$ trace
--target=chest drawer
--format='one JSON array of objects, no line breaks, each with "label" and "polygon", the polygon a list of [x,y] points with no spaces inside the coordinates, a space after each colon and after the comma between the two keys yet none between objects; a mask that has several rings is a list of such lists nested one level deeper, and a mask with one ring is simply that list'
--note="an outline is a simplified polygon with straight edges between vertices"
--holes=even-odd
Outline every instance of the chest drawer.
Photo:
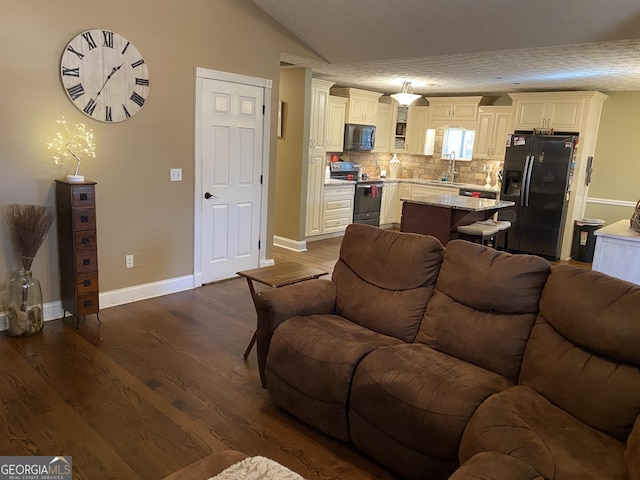
[{"label": "chest drawer", "polygon": [[91,230],[96,228],[96,214],[94,208],[73,208],[73,227],[75,231],[86,230]]}]

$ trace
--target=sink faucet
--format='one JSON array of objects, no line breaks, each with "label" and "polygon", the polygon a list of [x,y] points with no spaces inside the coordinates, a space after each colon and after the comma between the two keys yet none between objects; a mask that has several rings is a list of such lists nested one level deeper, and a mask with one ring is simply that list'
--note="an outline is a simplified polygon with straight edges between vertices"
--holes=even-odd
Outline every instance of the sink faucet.
[{"label": "sink faucet", "polygon": [[458,172],[455,168],[455,164],[456,156],[455,151],[451,151],[449,155],[449,163],[447,175],[447,181],[450,182],[455,182],[455,176]]}]

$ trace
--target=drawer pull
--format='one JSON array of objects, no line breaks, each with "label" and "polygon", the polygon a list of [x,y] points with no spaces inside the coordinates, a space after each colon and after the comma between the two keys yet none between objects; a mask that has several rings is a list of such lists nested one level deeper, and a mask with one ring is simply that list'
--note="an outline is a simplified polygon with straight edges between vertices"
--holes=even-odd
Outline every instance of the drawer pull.
[{"label": "drawer pull", "polygon": [[91,280],[84,280],[83,283],[84,286],[87,287],[91,286]]},{"label": "drawer pull", "polygon": [[92,300],[84,300],[83,305],[86,309],[87,308],[92,306]]},{"label": "drawer pull", "polygon": [[82,245],[86,245],[90,244],[91,241],[89,237],[82,237],[81,241]]},{"label": "drawer pull", "polygon": [[81,215],[81,218],[80,216],[81,223],[85,223],[89,222],[89,216],[87,215]]},{"label": "drawer pull", "polygon": [[81,201],[85,201],[88,200],[88,194],[86,193],[80,193],[79,197]]},{"label": "drawer pull", "polygon": [[86,258],[82,259],[82,264],[83,266],[87,266],[91,264],[91,260],[89,258]]}]

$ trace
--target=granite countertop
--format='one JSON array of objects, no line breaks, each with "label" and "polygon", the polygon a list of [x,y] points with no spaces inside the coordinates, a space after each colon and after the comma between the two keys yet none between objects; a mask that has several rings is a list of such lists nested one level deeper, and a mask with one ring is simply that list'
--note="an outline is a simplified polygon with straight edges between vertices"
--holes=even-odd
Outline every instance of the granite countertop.
[{"label": "granite countertop", "polygon": [[626,239],[640,242],[640,232],[637,232],[630,228],[630,223],[629,219],[625,219],[606,226],[600,229],[594,231],[594,235],[599,236],[617,238],[624,238]]},{"label": "granite countertop", "polygon": [[[499,192],[500,188],[499,186],[491,187],[487,188],[487,187],[475,184],[470,184],[455,182],[443,182],[438,180],[406,178],[391,178],[373,177],[369,176],[367,181],[380,181],[390,183],[405,183],[421,185],[429,185],[438,187],[462,189],[460,188],[471,189],[481,191]],[[355,184],[357,181],[332,179],[325,179],[324,184],[325,185]]]},{"label": "granite countertop", "polygon": [[400,199],[406,202],[425,205],[470,211],[482,211],[499,209],[515,205],[515,202],[507,201],[452,195],[422,195],[420,200]]},{"label": "granite countertop", "polygon": [[324,184],[326,186],[350,185],[355,185],[356,181],[349,180],[333,179],[325,179]]}]

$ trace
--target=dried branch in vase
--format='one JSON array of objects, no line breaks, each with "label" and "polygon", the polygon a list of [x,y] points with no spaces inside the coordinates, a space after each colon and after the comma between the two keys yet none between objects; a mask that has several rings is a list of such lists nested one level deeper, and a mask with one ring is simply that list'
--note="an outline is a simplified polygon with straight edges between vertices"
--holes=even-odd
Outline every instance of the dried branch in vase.
[{"label": "dried branch in vase", "polygon": [[33,260],[43,241],[53,221],[53,211],[45,206],[35,205],[11,204],[5,207],[4,212],[12,234],[16,248],[21,258],[23,269],[26,271],[30,270]]}]

